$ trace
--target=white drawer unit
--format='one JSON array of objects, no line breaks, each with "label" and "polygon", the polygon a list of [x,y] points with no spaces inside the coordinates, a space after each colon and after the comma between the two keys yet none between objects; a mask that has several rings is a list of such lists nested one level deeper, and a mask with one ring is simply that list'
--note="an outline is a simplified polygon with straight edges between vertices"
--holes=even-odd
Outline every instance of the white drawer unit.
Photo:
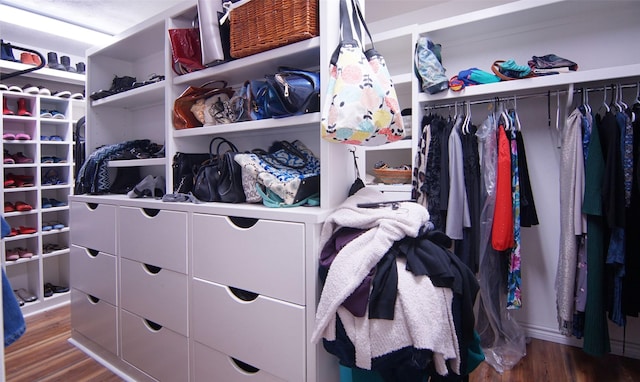
[{"label": "white drawer unit", "polygon": [[194,279],[192,283],[192,301],[194,301],[191,312],[192,334],[194,340],[225,354],[287,381],[304,381],[306,352],[305,333],[305,309],[301,306],[258,295],[250,301],[246,301],[233,294],[230,289],[220,284]]},{"label": "white drawer unit", "polygon": [[235,224],[231,218],[215,215],[193,214],[193,273],[196,277],[302,305],[305,305],[304,292],[304,275],[305,257],[304,224],[278,221],[258,220],[248,228],[243,228]]},{"label": "white drawer unit", "polygon": [[95,297],[108,302],[113,305],[117,304],[116,298],[117,294],[117,266],[115,256],[110,254],[72,245],[71,248],[71,258],[70,265],[71,285],[75,288]]},{"label": "white drawer unit", "polygon": [[70,212],[70,227],[71,243],[95,250],[101,251],[112,254],[116,254],[116,206],[94,203],[72,202]]},{"label": "white drawer unit", "polygon": [[108,351],[113,354],[117,354],[117,311],[116,307],[104,301],[86,294],[72,287],[71,292],[71,326],[76,331]]},{"label": "white drawer unit", "polygon": [[187,274],[187,213],[179,211],[155,210],[146,210],[142,208],[130,207],[120,207],[118,227],[120,247],[120,256]]},{"label": "white drawer unit", "polygon": [[186,336],[188,335],[188,282],[187,275],[126,259],[121,257],[120,262],[121,301],[120,306],[140,316],[148,318],[159,324]]},{"label": "white drawer unit", "polygon": [[194,346],[194,369],[192,381],[197,382],[209,382],[213,381],[212,376],[215,376],[215,381],[234,382],[285,382],[285,380],[249,365],[199,343],[195,341]]},{"label": "white drawer unit", "polygon": [[189,360],[188,355],[188,342],[187,338],[165,327],[159,326],[148,320],[133,314],[125,310],[121,310],[122,356],[123,360],[159,381],[188,381]]}]

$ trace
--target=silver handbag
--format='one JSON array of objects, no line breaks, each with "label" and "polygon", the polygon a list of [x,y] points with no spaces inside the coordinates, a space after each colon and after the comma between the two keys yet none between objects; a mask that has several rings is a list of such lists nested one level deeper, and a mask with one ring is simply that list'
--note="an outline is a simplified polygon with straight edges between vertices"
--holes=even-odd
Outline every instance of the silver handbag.
[{"label": "silver handbag", "polygon": [[225,60],[223,46],[221,40],[220,30],[218,18],[218,12],[223,12],[222,3],[220,0],[198,0],[197,4],[202,56],[202,65],[208,66]]}]

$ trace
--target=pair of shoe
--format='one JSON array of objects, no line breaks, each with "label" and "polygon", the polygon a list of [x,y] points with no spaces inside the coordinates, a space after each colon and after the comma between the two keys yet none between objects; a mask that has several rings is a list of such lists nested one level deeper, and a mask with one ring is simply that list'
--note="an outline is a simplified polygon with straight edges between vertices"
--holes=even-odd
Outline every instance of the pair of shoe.
[{"label": "pair of shoe", "polygon": [[65,225],[59,222],[53,221],[55,222],[47,222],[43,223],[42,230],[43,231],[50,231],[55,229],[56,230],[62,229],[66,227]]},{"label": "pair of shoe", "polygon": [[20,289],[14,290],[15,295],[19,302],[23,300],[23,303],[33,302],[33,301],[37,300],[37,296],[23,288],[18,288]]},{"label": "pair of shoe", "polygon": [[0,38],[0,59],[15,62],[20,62],[14,56],[13,52],[13,48],[10,43],[6,43],[2,40]]},{"label": "pair of shoe", "polygon": [[10,232],[9,236],[14,236],[24,234],[33,234],[37,232],[36,228],[24,226],[20,226],[17,228],[11,228],[11,232]]},{"label": "pair of shoe", "polygon": [[111,88],[107,90],[102,90],[102,89],[92,93],[89,97],[93,100],[97,100],[103,98],[125,91],[132,89],[133,84],[137,82],[137,78],[129,76],[125,76],[121,77],[115,76],[112,82]]},{"label": "pair of shoe", "polygon": [[41,157],[41,163],[66,163],[66,160],[55,156],[45,156]]},{"label": "pair of shoe", "polygon": [[152,175],[148,175],[141,181],[130,191],[126,194],[130,198],[135,198],[148,197],[161,198],[165,193],[165,180],[163,176],[156,177]]},{"label": "pair of shoe", "polygon": [[51,283],[45,283],[44,286],[44,297],[50,297],[55,293],[65,293],[69,291],[69,287],[62,286],[58,286]]},{"label": "pair of shoe", "polygon": [[60,56],[60,62],[58,62],[58,56],[56,52],[48,52],[47,57],[47,62],[48,60],[47,66],[52,69],[61,70],[76,73],[78,68],[71,66],[70,57],[68,56]]},{"label": "pair of shoe", "polygon": [[60,207],[66,206],[67,204],[66,202],[60,201],[53,198],[44,198],[43,196],[42,201],[41,208],[45,208]]},{"label": "pair of shoe", "polygon": [[16,134],[8,132],[3,134],[3,140],[31,140],[31,136],[29,134],[23,133],[18,133]]},{"label": "pair of shoe", "polygon": [[57,110],[53,110],[41,109],[40,112],[40,118],[44,118],[65,119],[66,118],[64,114]]},{"label": "pair of shoe", "polygon": [[52,185],[65,184],[59,177],[58,172],[54,169],[50,169],[44,174],[43,179],[41,185],[45,186]]},{"label": "pair of shoe", "polygon": [[50,244],[45,244],[43,248],[43,252],[44,254],[48,254],[57,251],[59,251],[67,249],[66,247],[61,247],[60,245],[53,243],[48,243]]},{"label": "pair of shoe", "polygon": [[42,141],[64,141],[64,140],[61,136],[57,135],[48,136],[42,135],[40,137],[41,142]]},{"label": "pair of shoe", "polygon": [[3,164],[29,164],[34,163],[33,159],[26,156],[21,152],[17,152],[16,154],[10,154],[6,149],[4,152]]},{"label": "pair of shoe", "polygon": [[6,252],[6,260],[9,261],[15,261],[21,258],[29,258],[33,257],[33,253],[22,247],[16,247],[18,248],[11,249],[7,249]]},{"label": "pair of shoe", "polygon": [[31,112],[28,110],[27,101],[25,98],[22,98],[18,99],[17,106],[18,104],[18,109],[17,113],[12,110],[8,107],[7,98],[3,98],[3,115],[13,115],[24,116],[28,117],[32,116]]},{"label": "pair of shoe", "polygon": [[21,187],[33,187],[34,185],[33,181],[34,177],[30,175],[22,175],[18,174],[8,173],[5,177],[4,183],[4,187],[8,188]]},{"label": "pair of shoe", "polygon": [[20,61],[24,64],[38,66],[42,64],[42,60],[40,58],[37,54],[27,52],[23,52],[20,56]]},{"label": "pair of shoe", "polygon": [[7,200],[4,204],[4,211],[5,213],[18,211],[19,212],[25,212],[30,211],[34,208],[33,207],[27,203],[20,201],[15,202],[15,204],[8,201]]}]

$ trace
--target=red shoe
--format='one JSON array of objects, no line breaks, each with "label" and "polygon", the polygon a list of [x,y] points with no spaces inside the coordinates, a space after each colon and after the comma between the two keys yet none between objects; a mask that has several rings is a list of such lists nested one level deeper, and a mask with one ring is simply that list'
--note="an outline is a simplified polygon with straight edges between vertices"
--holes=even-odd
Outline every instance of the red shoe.
[{"label": "red shoe", "polygon": [[9,203],[8,201],[4,203],[4,212],[6,213],[10,212],[14,212],[16,210],[14,205],[10,202]]},{"label": "red shoe", "polygon": [[20,116],[26,116],[30,117],[32,115],[27,109],[27,100],[24,98],[20,98],[18,101],[18,113],[16,113]]},{"label": "red shoe", "polygon": [[20,226],[18,229],[19,234],[32,234],[37,232],[37,230],[35,228],[31,227]]},{"label": "red shoe", "polygon": [[18,235],[19,231],[16,229],[12,227],[9,235],[8,235],[9,237]]},{"label": "red shoe", "polygon": [[12,110],[8,108],[7,102],[7,98],[3,98],[3,115],[13,115],[15,114]]},{"label": "red shoe", "polygon": [[32,206],[26,203],[21,201],[17,201],[15,204],[15,210],[22,212],[30,211],[34,208]]}]

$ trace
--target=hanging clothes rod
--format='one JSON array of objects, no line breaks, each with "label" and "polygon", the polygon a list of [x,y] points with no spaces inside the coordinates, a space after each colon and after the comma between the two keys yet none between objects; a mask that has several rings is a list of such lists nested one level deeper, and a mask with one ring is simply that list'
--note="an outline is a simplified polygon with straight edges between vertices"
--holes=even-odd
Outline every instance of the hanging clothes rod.
[{"label": "hanging clothes rod", "polygon": [[[496,97],[472,101],[467,101],[463,100],[453,103],[429,105],[425,106],[423,110],[429,110],[454,107],[466,104],[472,105],[492,103],[513,101],[514,99],[519,100],[544,97],[549,97],[552,95],[558,96],[559,94],[563,95],[569,93],[567,90],[552,90],[554,91],[549,91],[524,95],[518,95],[506,97]],[[577,87],[573,90],[572,94],[579,94],[584,91],[588,92],[607,91],[613,87],[624,89],[639,87],[638,83],[626,84],[619,85],[619,84],[614,83],[598,87]]]}]

